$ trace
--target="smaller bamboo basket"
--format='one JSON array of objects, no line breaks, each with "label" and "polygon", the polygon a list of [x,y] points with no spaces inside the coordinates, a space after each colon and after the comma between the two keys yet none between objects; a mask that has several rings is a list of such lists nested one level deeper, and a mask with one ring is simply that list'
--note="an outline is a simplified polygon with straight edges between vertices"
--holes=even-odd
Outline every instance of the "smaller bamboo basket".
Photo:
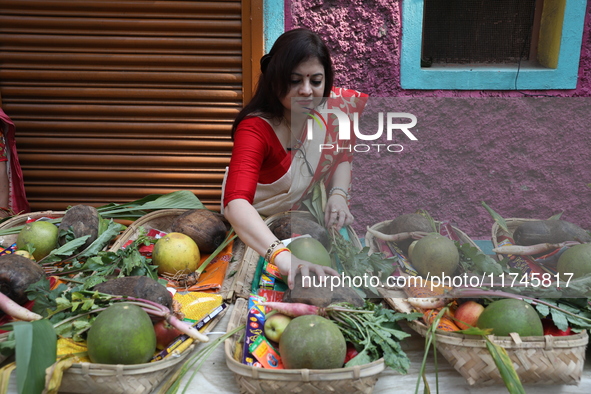
[{"label": "smaller bamboo basket", "polygon": [[[378,360],[366,365],[346,368],[323,370],[298,369],[272,370],[245,365],[235,359],[236,349],[242,349],[240,332],[224,342],[227,366],[235,375],[241,394],[257,394],[261,393],[276,394],[303,393],[322,393],[359,394],[372,393],[380,372],[384,370],[385,366],[382,359]],[[239,297],[236,301],[227,329],[229,331],[245,323],[247,314],[248,301]]]},{"label": "smaller bamboo basket", "polygon": [[[50,210],[46,211],[31,212],[22,214],[14,216],[1,223],[0,224],[0,230],[4,230],[20,226],[25,225],[29,219],[37,219],[45,217],[57,218],[61,218],[65,215],[65,211],[53,211]],[[10,246],[17,241],[18,233],[15,234],[11,234],[0,236],[0,245],[5,248]]]},{"label": "smaller bamboo basket", "polygon": [[[584,365],[586,348],[589,338],[586,330],[574,335],[566,336],[521,337],[517,334],[507,337],[489,336],[490,340],[504,348],[509,356],[520,379],[523,384],[540,385],[551,385],[556,384],[575,385],[580,382]],[[444,357],[465,379],[470,385],[479,386],[499,385],[504,384],[497,367],[486,346],[486,340],[481,337],[436,330],[436,348]],[[421,335],[426,336],[428,327],[420,321],[409,322],[409,326]],[[385,300],[393,306],[390,299]]]}]

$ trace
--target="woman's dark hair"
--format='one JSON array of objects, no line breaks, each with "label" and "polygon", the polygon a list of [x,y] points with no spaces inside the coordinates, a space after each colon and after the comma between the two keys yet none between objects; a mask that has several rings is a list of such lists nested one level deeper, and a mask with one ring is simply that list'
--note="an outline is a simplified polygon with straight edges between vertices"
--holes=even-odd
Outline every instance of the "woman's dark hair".
[{"label": "woman's dark hair", "polygon": [[317,58],[324,67],[325,77],[325,85],[323,97],[328,97],[333,86],[334,76],[331,57],[328,49],[322,39],[315,33],[307,29],[300,28],[288,31],[282,34],[276,41],[268,54],[262,57],[260,62],[261,72],[255,93],[249,103],[239,113],[232,126],[232,138],[238,125],[244,118],[253,113],[260,113],[263,117],[274,118],[279,118],[283,116],[284,108],[280,100],[289,92],[292,72],[298,64],[311,58]]}]

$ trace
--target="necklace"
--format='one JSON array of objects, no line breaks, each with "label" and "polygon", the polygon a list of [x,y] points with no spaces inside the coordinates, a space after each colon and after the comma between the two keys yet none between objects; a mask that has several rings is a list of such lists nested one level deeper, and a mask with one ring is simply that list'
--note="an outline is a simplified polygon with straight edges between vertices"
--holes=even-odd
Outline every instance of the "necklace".
[{"label": "necklace", "polygon": [[289,143],[287,144],[286,149],[287,151],[296,150],[300,148],[302,144],[301,140],[298,138],[295,139],[295,145],[293,142],[293,133],[291,127],[289,123],[285,117],[284,116],[282,122],[284,122],[289,131],[288,140]]}]

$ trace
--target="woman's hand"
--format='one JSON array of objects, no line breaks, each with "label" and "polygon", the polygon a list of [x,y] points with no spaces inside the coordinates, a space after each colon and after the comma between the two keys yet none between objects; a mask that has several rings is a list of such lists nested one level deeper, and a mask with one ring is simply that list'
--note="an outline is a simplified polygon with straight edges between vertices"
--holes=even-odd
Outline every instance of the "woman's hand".
[{"label": "woman's hand", "polygon": [[299,271],[302,277],[310,276],[311,272],[314,272],[318,278],[324,278],[330,276],[339,276],[338,272],[332,268],[312,263],[298,258],[289,252],[288,251],[278,254],[274,261],[275,264],[278,268],[282,275],[288,276],[288,288],[293,289],[295,277]]},{"label": "woman's hand", "polygon": [[335,227],[338,232],[343,226],[352,225],[354,218],[350,212],[345,197],[338,193],[334,193],[328,198],[325,211],[325,219],[326,227]]}]

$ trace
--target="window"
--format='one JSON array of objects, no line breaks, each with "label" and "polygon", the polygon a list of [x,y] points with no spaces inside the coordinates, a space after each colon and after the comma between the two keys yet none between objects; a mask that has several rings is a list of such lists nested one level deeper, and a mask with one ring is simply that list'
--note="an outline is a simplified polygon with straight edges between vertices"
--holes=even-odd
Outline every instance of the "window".
[{"label": "window", "polygon": [[576,87],[585,13],[586,2],[579,0],[501,0],[495,1],[455,0],[402,0],[401,86],[405,89],[509,90],[572,89]]}]

